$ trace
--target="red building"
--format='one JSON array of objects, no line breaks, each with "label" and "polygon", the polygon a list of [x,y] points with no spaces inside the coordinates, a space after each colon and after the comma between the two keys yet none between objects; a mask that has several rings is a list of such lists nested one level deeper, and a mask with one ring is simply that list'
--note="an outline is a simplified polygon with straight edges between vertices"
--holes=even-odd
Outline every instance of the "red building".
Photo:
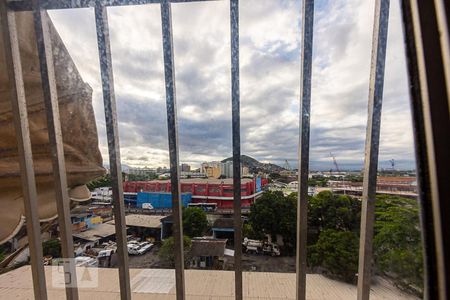
[{"label": "red building", "polygon": [[[192,193],[192,203],[216,203],[219,209],[229,209],[233,208],[233,183],[231,178],[226,179],[181,179],[181,193]],[[145,192],[171,192],[171,185],[170,180],[155,180],[153,181],[126,181],[123,185],[124,192],[130,193]],[[267,179],[246,179],[241,179],[241,207],[249,207],[262,193],[262,188],[269,183]]]}]

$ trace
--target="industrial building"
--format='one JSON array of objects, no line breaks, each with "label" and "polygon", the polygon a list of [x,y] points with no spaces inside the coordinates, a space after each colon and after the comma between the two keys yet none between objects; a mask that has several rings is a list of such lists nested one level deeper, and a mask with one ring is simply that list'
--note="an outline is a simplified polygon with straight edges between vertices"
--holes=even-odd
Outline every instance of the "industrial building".
[{"label": "industrial building", "polygon": [[[201,168],[201,173],[205,174],[209,178],[213,178],[218,179],[219,177],[226,178],[232,178],[233,176],[233,163],[232,161],[228,161],[222,162],[214,161],[212,162],[206,162],[202,163]],[[244,176],[249,175],[249,168],[241,164],[240,169],[241,167],[241,176]]]},{"label": "industrial building", "polygon": [[[377,179],[376,194],[382,194],[389,195],[406,197],[416,199],[418,192],[417,183],[417,179],[414,177],[387,177],[379,176]],[[363,182],[359,182],[343,181],[338,180],[334,181],[328,181],[328,184],[332,191],[336,193],[344,193],[358,197],[362,195],[363,186]]]},{"label": "industrial building", "polygon": [[220,164],[221,172],[221,176],[223,176],[226,178],[232,178],[233,176],[233,162],[231,161],[225,161],[227,162],[223,162]]},{"label": "industrial building", "polygon": [[[191,203],[216,203],[219,209],[233,209],[233,184],[232,179],[181,179],[181,193],[186,194],[191,194]],[[139,193],[144,192],[149,192],[163,194],[171,193],[171,185],[170,180],[155,180],[153,181],[135,181],[133,182],[127,181],[123,183],[123,189],[128,199],[133,196],[139,197]],[[260,177],[252,179],[241,179],[241,207],[249,207],[257,198],[261,196],[264,187],[268,184],[268,180]],[[141,200],[145,197],[155,197],[151,199],[159,197],[167,197],[169,196],[145,195],[141,195]],[[167,206],[171,207],[171,202],[166,202]]]},{"label": "industrial building", "polygon": [[210,166],[206,167],[205,166],[206,176],[209,178],[219,178],[221,175],[221,170],[219,166],[209,167]]},{"label": "industrial building", "polygon": [[216,238],[227,239],[234,244],[234,220],[231,218],[219,218],[214,222],[212,227],[213,237]]},{"label": "industrial building", "polygon": [[221,175],[221,162],[215,161],[211,162],[205,162],[201,164],[201,173],[202,173],[206,174],[207,178],[219,178]]},{"label": "industrial building", "polygon": [[[171,193],[153,192],[138,192],[136,199],[136,207],[141,208],[153,209],[168,208],[172,208],[172,197]],[[190,202],[191,204],[192,196],[190,193],[182,193],[181,196],[182,206],[186,208]]]},{"label": "industrial building", "polygon": [[87,230],[96,227],[103,222],[103,220],[100,216],[96,215],[89,211],[84,211],[86,212],[75,212],[71,214],[72,231],[75,232],[79,232]]},{"label": "industrial building", "polygon": [[145,167],[141,168],[129,168],[127,172],[126,173],[133,175],[142,175],[140,176],[152,175],[157,174],[157,170],[154,168],[150,168]]},{"label": "industrial building", "polygon": [[73,235],[75,241],[81,240],[85,243],[88,242],[92,242],[95,244],[101,244],[102,242],[106,242],[110,240],[115,240],[115,227],[111,224],[105,223],[101,223],[103,224],[99,224],[94,228],[89,229],[81,232],[75,233]]},{"label": "industrial building", "polygon": [[[128,229],[127,232],[132,235],[136,237],[142,238],[144,240],[153,240],[153,241],[161,239],[161,220],[165,216],[153,215],[145,215],[131,214],[125,216],[126,225]],[[115,225],[115,219],[107,223],[107,224]]]},{"label": "industrial building", "polygon": [[191,257],[190,264],[190,268],[213,269],[223,269],[225,261],[226,239],[221,239],[207,238],[197,237],[192,239]]},{"label": "industrial building", "polygon": [[191,166],[188,164],[182,163],[184,164],[181,164],[180,168],[181,172],[191,172]]}]

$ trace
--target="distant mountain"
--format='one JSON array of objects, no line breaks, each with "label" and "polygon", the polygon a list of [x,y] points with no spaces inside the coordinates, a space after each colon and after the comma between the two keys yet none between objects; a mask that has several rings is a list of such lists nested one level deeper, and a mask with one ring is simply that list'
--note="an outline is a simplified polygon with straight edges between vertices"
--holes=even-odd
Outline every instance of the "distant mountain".
[{"label": "distant mountain", "polygon": [[[284,168],[274,164],[270,163],[262,163],[255,159],[249,156],[245,155],[241,155],[241,161],[242,165],[248,167],[250,172],[250,173],[254,173],[261,172],[268,173],[279,172],[285,170]],[[221,161],[223,162],[232,161],[233,159],[234,158],[230,157],[223,160]]]}]

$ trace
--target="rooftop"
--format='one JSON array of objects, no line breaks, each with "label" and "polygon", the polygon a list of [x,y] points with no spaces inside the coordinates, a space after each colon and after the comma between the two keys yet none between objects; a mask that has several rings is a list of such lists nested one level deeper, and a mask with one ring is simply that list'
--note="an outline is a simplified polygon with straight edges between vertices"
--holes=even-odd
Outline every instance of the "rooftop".
[{"label": "rooftop", "polygon": [[116,234],[115,233],[115,226],[111,224],[107,223],[101,223],[103,224],[99,224],[95,227],[82,232],[72,234],[74,235],[72,236],[79,238],[90,241],[96,241],[102,238]]},{"label": "rooftop", "polygon": [[192,243],[191,256],[216,256],[220,257],[224,256],[227,239],[213,239],[193,238]]},{"label": "rooftop", "polygon": [[[212,184],[221,184],[221,183],[229,185],[233,184],[233,178],[216,179],[210,178],[206,179],[200,178],[189,178],[185,179],[180,179],[180,183],[203,184],[207,184],[205,183]],[[170,179],[166,179],[168,180],[154,180],[148,181],[146,182],[157,183],[170,183]],[[247,178],[242,178],[241,180],[241,184],[243,184],[254,181],[252,180],[254,179]]]},{"label": "rooftop", "polygon": [[[126,225],[129,226],[137,227],[156,228],[160,228],[161,226],[161,220],[166,216],[154,215],[147,215],[129,214],[131,215],[126,215]],[[112,221],[106,222],[109,224],[115,224],[113,219]]]},{"label": "rooftop", "polygon": [[[295,273],[288,273],[243,272],[244,299],[295,299]],[[186,293],[187,299],[234,299],[234,272],[226,271],[186,270]],[[175,271],[167,269],[130,269],[132,299],[142,299],[151,297],[153,299],[175,299]],[[328,299],[356,299],[356,286],[333,280],[317,274],[307,274],[307,280],[306,298],[311,300]],[[24,266],[10,272],[0,275],[0,299],[33,299],[33,294],[31,272],[30,266]],[[79,288],[80,299],[94,298],[98,300],[107,299],[107,300],[120,299],[118,275],[117,269],[98,268],[98,286],[93,288]],[[384,280],[378,278],[378,283],[371,286],[371,300],[392,299],[404,300],[417,298],[403,293]],[[48,299],[65,299],[65,289],[52,287],[52,266],[46,266],[45,271],[47,281]],[[78,272],[82,272],[83,268],[78,268]]]},{"label": "rooftop", "polygon": [[234,222],[232,218],[218,218],[220,219],[215,220],[212,227],[215,228],[234,228]]},{"label": "rooftop", "polygon": [[377,177],[378,184],[379,183],[400,183],[411,184],[416,182],[417,181],[416,177],[412,177],[400,176],[393,177],[383,176],[384,177],[381,176]]}]

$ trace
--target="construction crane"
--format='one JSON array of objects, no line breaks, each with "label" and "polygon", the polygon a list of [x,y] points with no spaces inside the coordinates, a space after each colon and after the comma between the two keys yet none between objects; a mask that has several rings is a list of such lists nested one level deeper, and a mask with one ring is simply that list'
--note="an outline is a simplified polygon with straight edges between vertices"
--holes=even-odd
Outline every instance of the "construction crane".
[{"label": "construction crane", "polygon": [[395,170],[395,161],[396,160],[392,159],[388,161],[391,163],[391,169],[394,170]]},{"label": "construction crane", "polygon": [[287,159],[286,159],[284,164],[283,167],[285,169],[289,171],[292,170],[292,169]]},{"label": "construction crane", "polygon": [[[334,165],[335,165],[336,169],[336,170],[339,176],[340,171],[337,161],[333,153],[330,153],[331,158],[332,157]],[[346,195],[346,191],[344,185],[344,176],[340,177],[342,178],[342,186],[344,195]],[[330,176],[331,174],[331,169],[330,171]]]},{"label": "construction crane", "polygon": [[334,155],[332,154],[334,153],[330,153],[331,158],[332,157],[334,165],[335,165],[336,169],[337,172],[340,173],[340,170],[338,164]]}]

